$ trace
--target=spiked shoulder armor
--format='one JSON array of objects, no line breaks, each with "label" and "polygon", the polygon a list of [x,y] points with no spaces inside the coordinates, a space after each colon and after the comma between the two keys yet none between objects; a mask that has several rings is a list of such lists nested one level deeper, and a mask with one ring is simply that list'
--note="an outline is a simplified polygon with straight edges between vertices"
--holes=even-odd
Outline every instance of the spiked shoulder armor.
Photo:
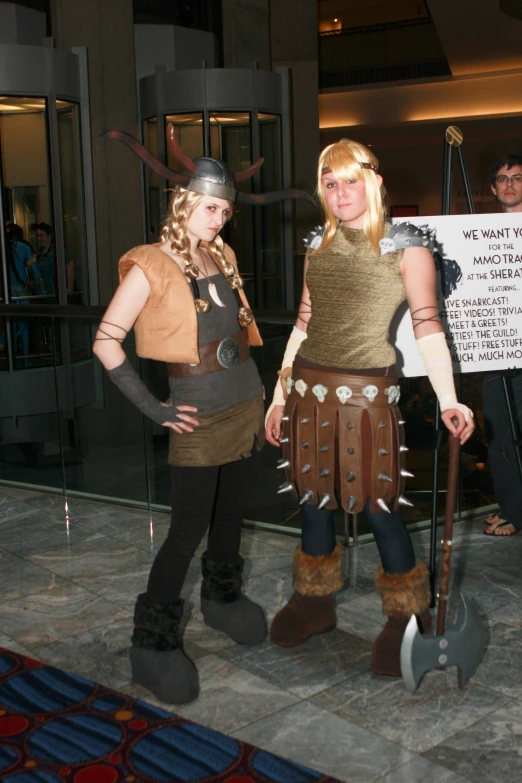
[{"label": "spiked shoulder armor", "polygon": [[315,250],[319,248],[322,242],[323,237],[326,230],[326,226],[316,226],[307,236],[304,240],[304,244],[307,249]]},{"label": "spiked shoulder armor", "polygon": [[387,236],[382,239],[379,244],[381,249],[381,256],[394,251],[411,247],[425,247],[433,253],[435,249],[435,239],[427,226],[418,226],[407,221],[392,226]]}]

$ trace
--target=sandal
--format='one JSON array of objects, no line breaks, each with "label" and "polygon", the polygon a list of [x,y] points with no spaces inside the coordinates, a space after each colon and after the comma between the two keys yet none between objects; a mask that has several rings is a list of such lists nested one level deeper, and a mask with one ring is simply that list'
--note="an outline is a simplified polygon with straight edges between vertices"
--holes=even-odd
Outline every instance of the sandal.
[{"label": "sandal", "polygon": [[[503,536],[507,537],[517,534],[517,528],[509,522],[504,520],[494,525],[489,527],[483,531],[483,534],[489,536]],[[501,528],[507,528],[509,527],[513,528],[512,531],[500,532]]]},{"label": "sandal", "polygon": [[488,515],[490,516],[484,518],[484,522],[488,527],[493,525],[494,526],[506,521],[500,515],[500,511]]}]

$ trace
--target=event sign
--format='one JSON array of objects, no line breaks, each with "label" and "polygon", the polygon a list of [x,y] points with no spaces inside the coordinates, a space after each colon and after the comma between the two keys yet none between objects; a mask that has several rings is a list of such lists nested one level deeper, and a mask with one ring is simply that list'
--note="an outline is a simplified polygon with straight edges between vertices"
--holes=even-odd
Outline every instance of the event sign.
[{"label": "event sign", "polygon": [[[522,213],[504,213],[500,214],[460,215],[408,218],[409,222],[421,226],[427,226],[435,235],[437,243],[436,263],[438,267],[440,316],[454,363],[454,372],[477,372],[522,367]],[[399,372],[405,376],[426,376],[424,365],[416,347],[410,313],[407,309],[400,319],[399,312],[396,327],[392,324],[390,339],[397,350]],[[400,218],[393,223],[406,222]]]}]

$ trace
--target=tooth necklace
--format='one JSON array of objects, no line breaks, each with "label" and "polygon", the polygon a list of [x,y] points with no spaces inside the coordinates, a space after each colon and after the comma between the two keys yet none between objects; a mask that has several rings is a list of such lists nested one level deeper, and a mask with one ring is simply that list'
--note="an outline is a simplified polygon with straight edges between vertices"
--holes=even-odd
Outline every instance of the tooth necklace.
[{"label": "tooth necklace", "polygon": [[[208,291],[211,298],[216,305],[223,308],[227,306],[226,305],[219,296],[215,283],[211,281],[207,270],[205,261],[204,256],[205,251],[202,252],[200,252],[200,257],[203,263],[204,269],[205,270],[201,270],[206,277],[208,281]],[[217,273],[220,274],[220,272]]]}]

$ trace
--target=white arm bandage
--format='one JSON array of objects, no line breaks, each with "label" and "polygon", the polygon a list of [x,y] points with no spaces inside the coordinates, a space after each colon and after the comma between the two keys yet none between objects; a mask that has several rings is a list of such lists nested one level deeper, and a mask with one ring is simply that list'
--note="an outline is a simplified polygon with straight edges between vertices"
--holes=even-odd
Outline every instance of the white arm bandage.
[{"label": "white arm bandage", "polygon": [[284,376],[284,371],[292,368],[293,362],[301,344],[307,337],[307,333],[295,326],[294,326],[287,343],[277,383],[275,387],[272,401],[265,418],[265,424],[275,405],[284,406],[286,400],[283,389],[283,383],[286,383],[286,379]]},{"label": "white arm bandage", "polygon": [[454,382],[451,357],[446,342],[444,332],[438,332],[423,337],[417,340],[417,346],[425,365],[427,374],[440,405],[441,412],[450,409],[456,409],[462,412],[467,422],[473,417],[472,411],[466,406],[457,401]]}]

